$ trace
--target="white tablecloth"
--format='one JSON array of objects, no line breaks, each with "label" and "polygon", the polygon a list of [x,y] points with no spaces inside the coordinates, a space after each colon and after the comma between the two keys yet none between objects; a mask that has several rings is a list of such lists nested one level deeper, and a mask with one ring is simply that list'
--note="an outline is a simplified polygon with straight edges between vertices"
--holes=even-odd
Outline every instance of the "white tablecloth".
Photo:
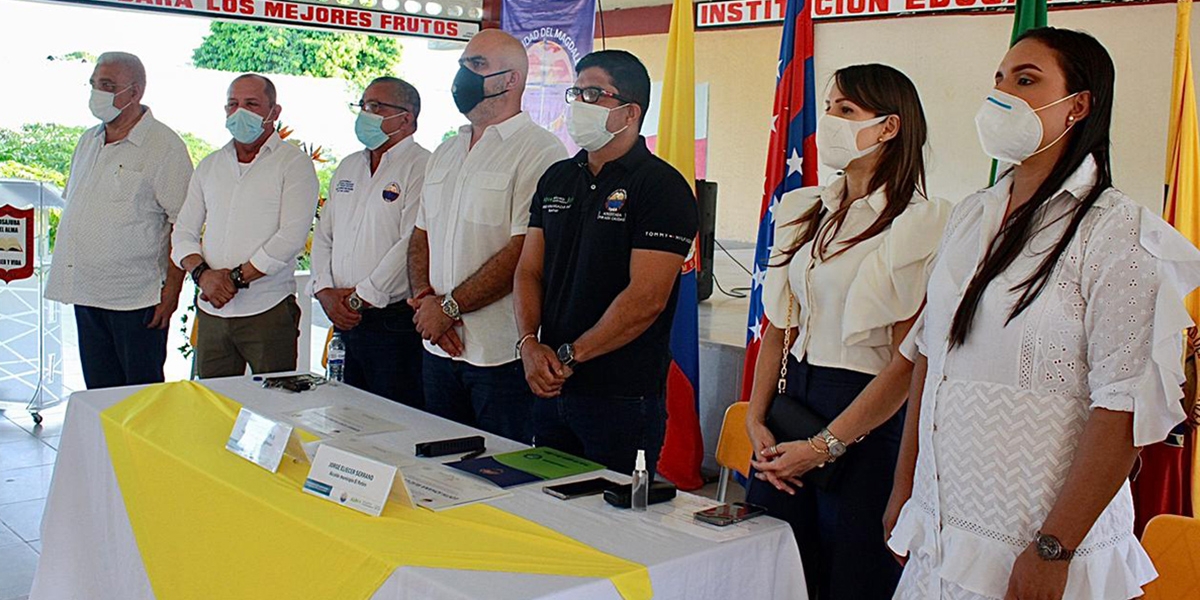
[{"label": "white tablecloth", "polygon": [[[494,506],[553,529],[600,550],[648,566],[656,598],[729,600],[735,598],[808,600],[795,539],[786,524],[765,517],[754,521],[755,532],[748,537],[719,543],[663,527],[638,514],[609,507],[598,496],[563,502],[541,492],[541,483],[515,488],[512,496],[491,501]],[[69,404],[42,527],[42,552],[30,599],[34,600],[146,600],[154,598],[135,540],[110,460],[99,415],[140,388],[120,388],[74,393]],[[620,599],[613,585],[605,579],[405,567],[396,570],[372,597],[377,600],[422,599]],[[265,390],[247,377],[204,381],[210,388],[251,408],[272,412],[332,405],[349,405],[383,415],[406,426],[400,434],[409,453],[416,442],[480,434],[485,435],[489,454],[519,449],[520,444],[447,421],[345,386],[327,386],[300,394]],[[604,475],[620,480],[624,476],[604,471]]]}]

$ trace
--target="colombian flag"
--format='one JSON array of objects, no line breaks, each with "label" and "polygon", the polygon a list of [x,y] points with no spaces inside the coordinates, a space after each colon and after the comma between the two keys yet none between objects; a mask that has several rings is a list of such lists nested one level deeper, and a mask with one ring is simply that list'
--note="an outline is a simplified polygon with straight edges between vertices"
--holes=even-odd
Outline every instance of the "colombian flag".
[{"label": "colombian flag", "polygon": [[[683,490],[693,490],[703,486],[700,470],[704,449],[699,421],[698,306],[696,241],[682,270],[677,307],[672,328],[670,344],[672,359],[667,385],[666,402],[668,416],[664,444],[657,468],[657,472]],[[695,104],[694,37],[691,0],[674,0],[669,34],[656,153],[680,172],[687,181],[695,182]]]},{"label": "colombian flag", "polygon": [[[1198,135],[1197,106],[1193,78],[1189,35],[1192,0],[1180,0],[1177,4],[1177,24],[1165,180],[1164,218],[1195,244],[1200,242],[1200,139]],[[1200,497],[1200,488],[1193,488],[1194,468],[1198,456],[1195,452],[1195,432],[1180,425],[1167,441],[1145,449],[1142,454],[1142,469],[1133,487],[1136,513],[1135,531],[1140,534],[1146,522],[1158,514],[1193,515],[1195,499]],[[1195,408],[1197,359],[1200,354],[1200,336],[1194,326],[1188,332],[1185,359],[1187,378],[1184,401],[1188,404],[1189,422],[1194,425],[1200,422]],[[1194,293],[1187,298],[1186,306],[1194,321],[1200,316],[1200,294]]]}]

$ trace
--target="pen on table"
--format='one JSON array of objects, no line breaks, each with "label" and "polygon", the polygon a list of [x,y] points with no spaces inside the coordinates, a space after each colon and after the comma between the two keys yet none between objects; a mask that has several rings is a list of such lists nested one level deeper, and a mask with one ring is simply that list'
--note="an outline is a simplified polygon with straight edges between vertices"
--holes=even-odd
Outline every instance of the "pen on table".
[{"label": "pen on table", "polygon": [[463,456],[460,460],[463,461],[469,460],[480,457],[484,454],[485,450],[486,449],[482,448],[473,451]]}]

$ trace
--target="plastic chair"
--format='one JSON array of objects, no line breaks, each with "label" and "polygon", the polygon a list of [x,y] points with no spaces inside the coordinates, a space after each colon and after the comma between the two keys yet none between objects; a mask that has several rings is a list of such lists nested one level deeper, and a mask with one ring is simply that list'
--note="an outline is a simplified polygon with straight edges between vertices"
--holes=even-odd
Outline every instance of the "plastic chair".
[{"label": "plastic chair", "polygon": [[750,439],[745,427],[745,420],[749,404],[745,402],[735,402],[726,409],[716,451],[716,459],[721,468],[718,485],[717,498],[718,502],[725,502],[731,470],[739,473],[745,477],[749,477],[749,469],[753,451]]},{"label": "plastic chair", "polygon": [[1160,576],[1144,587],[1144,600],[1178,600],[1186,598],[1200,598],[1200,519],[1171,515],[1160,515],[1150,520],[1143,535],[1142,543]]}]

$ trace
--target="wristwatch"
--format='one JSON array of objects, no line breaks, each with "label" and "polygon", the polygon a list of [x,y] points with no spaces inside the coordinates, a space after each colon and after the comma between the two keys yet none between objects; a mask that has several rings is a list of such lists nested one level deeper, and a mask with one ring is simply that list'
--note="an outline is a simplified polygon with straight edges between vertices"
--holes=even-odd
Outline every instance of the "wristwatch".
[{"label": "wristwatch", "polygon": [[461,319],[461,313],[459,305],[453,298],[450,292],[448,292],[441,302],[441,307],[444,314],[452,320],[457,321]]},{"label": "wristwatch", "polygon": [[845,443],[840,440],[835,436],[826,428],[820,431],[816,436],[825,443],[831,460],[835,460],[845,454],[847,447]]},{"label": "wristwatch", "polygon": [[202,274],[206,271],[210,269],[209,265],[203,261],[192,269],[190,274],[193,280],[198,285]]},{"label": "wristwatch", "polygon": [[1034,542],[1038,557],[1046,561],[1069,561],[1073,558],[1075,551],[1064,548],[1060,540],[1055,536],[1041,533],[1040,531],[1036,533]]},{"label": "wristwatch", "polygon": [[563,343],[558,349],[556,353],[558,359],[564,367],[573,368],[577,363],[575,358],[574,347],[572,343]]},{"label": "wristwatch", "polygon": [[245,281],[242,270],[242,266],[238,265],[230,271],[230,278],[236,289],[244,289],[248,288],[250,284]]},{"label": "wristwatch", "polygon": [[362,298],[358,295],[356,291],[353,291],[347,298],[347,303],[350,309],[361,314],[365,309],[365,304]]}]

